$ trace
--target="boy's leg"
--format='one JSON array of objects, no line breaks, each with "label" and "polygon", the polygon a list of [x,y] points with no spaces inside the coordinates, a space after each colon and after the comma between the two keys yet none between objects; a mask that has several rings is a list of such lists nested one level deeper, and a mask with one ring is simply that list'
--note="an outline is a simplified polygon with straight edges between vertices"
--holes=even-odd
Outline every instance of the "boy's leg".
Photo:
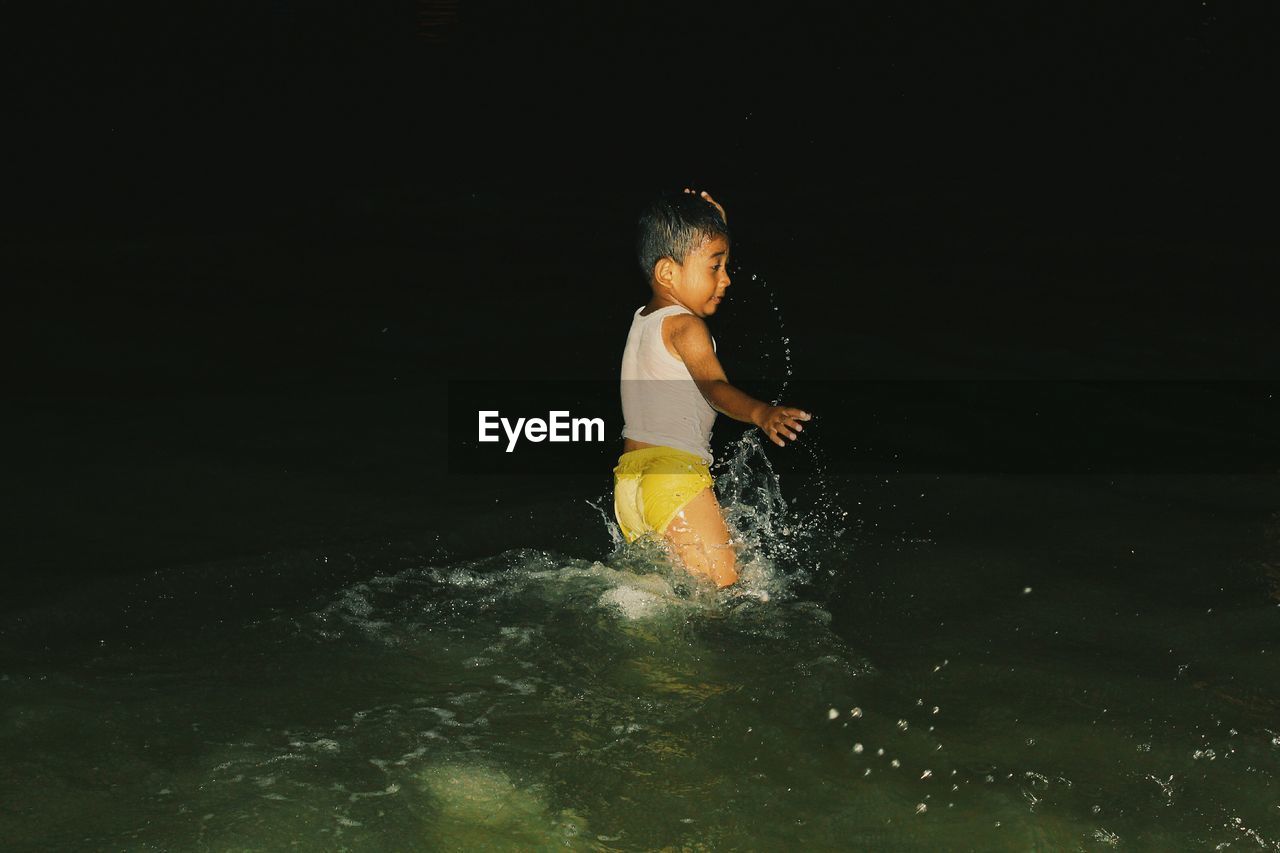
[{"label": "boy's leg", "polygon": [[720,587],[725,587],[737,581],[736,556],[721,509],[711,488],[705,488],[696,496],[672,519],[665,532],[665,536],[676,555],[691,573],[708,576]]}]

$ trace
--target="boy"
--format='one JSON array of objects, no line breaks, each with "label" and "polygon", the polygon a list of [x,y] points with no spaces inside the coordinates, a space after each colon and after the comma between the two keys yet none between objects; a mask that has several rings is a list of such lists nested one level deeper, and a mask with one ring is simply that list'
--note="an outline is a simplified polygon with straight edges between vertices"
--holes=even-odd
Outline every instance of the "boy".
[{"label": "boy", "polygon": [[623,452],[615,469],[615,516],[628,542],[650,532],[662,536],[674,557],[691,573],[707,576],[721,589],[737,581],[736,558],[723,515],[711,486],[709,436],[717,412],[757,426],[779,447],[795,438],[811,415],[799,409],[764,404],[728,383],[704,319],[715,312],[731,282],[726,270],[731,239],[723,209],[709,194],[688,190],[661,195],[643,213],[639,221],[638,256],[653,296],[634,316],[622,361],[621,392],[625,424]]}]

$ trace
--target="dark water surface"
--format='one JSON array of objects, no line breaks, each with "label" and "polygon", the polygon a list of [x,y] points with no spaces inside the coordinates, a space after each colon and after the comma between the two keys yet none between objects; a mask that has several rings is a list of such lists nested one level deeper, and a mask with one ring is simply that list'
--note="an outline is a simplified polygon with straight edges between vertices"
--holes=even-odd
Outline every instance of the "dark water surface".
[{"label": "dark water surface", "polygon": [[[1241,473],[1105,474],[862,474],[833,463],[823,482],[792,467],[776,477],[753,444],[732,445],[739,428],[721,423],[720,493],[742,485],[734,510],[748,537],[744,581],[727,594],[692,586],[642,549],[616,549],[604,515],[609,477],[469,478],[446,472],[430,391],[32,401],[17,417],[27,454],[16,460],[6,512],[14,530],[0,632],[0,833],[7,849],[657,849],[1167,849],[1280,846],[1280,479]],[[830,444],[819,441],[813,460],[840,461]]]}]

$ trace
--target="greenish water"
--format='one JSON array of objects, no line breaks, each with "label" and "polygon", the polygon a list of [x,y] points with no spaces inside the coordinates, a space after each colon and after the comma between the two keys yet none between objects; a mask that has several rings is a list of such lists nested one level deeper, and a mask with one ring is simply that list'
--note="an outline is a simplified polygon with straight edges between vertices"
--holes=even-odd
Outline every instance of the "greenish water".
[{"label": "greenish water", "polygon": [[[582,497],[558,499],[545,511],[593,532],[557,548],[502,548],[476,560],[441,555],[435,534],[238,559],[138,577],[116,598],[62,604],[9,621],[0,650],[0,833],[6,849],[230,850],[827,849],[935,850],[1278,849],[1280,841],[1280,704],[1277,485],[1272,477],[836,477],[803,506],[789,506],[768,466],[748,442],[719,474],[743,540],[746,569],[740,585],[719,594],[672,573],[646,548],[610,548],[608,524]],[[495,510],[472,520],[496,541],[536,526]],[[304,590],[290,601],[271,594],[280,584]],[[94,621],[94,610],[118,611],[119,622]]]}]

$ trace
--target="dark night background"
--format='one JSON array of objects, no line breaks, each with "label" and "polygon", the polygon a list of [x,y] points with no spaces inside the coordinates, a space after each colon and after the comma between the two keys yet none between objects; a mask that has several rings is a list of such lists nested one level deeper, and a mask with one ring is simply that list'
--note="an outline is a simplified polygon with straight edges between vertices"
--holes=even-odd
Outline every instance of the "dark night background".
[{"label": "dark night background", "polygon": [[[729,375],[776,380],[782,362],[769,296],[785,318],[797,380],[1126,379],[1140,396],[1152,380],[1253,381],[1276,379],[1271,104],[1267,19],[1248,6],[1215,2],[919,5],[503,4],[425,0],[394,4],[274,3],[134,8],[56,2],[9,28],[24,49],[12,55],[2,257],[10,293],[5,332],[13,348],[7,507],[16,589],[54,597],[95,578],[344,537],[376,537],[438,523],[445,539],[486,496],[451,494],[443,458],[446,382],[473,378],[614,379],[629,315],[647,297],[632,257],[634,215],[653,190],[691,185],[711,191],[727,208],[735,233],[735,286],[713,325]],[[835,392],[805,404],[826,415],[828,449],[865,435],[866,410],[842,413]],[[494,485],[513,501],[528,490]]]}]

